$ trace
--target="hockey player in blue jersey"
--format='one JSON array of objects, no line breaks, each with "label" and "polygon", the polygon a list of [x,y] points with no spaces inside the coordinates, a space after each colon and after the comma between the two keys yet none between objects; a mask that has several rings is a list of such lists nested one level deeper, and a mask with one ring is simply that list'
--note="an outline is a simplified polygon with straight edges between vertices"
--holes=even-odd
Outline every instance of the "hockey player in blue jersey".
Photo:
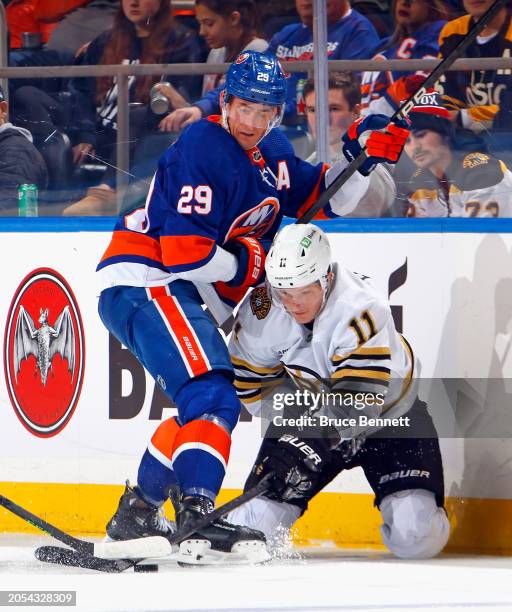
[{"label": "hockey player in blue jersey", "polygon": [[[205,302],[220,322],[250,287],[262,282],[266,247],[277,231],[283,215],[297,217],[304,213],[348,163],[345,159],[329,168],[322,164],[312,165],[295,157],[290,144],[278,129],[286,96],[286,79],[275,57],[248,50],[239,55],[228,71],[222,102],[222,115],[202,120],[190,126],[160,159],[145,206],[119,218],[111,242],[98,266],[102,287],[98,310],[105,326],[133,353],[177,406],[178,415],[159,424],[140,462],[136,486],[127,486],[116,512],[107,526],[108,537],[119,539],[171,534],[172,528],[162,515],[161,507],[171,490],[180,492],[176,515],[178,528],[184,528],[211,511],[228,463],[232,432],[238,420],[240,405],[233,384],[234,374],[227,347],[212,318],[202,309]],[[357,155],[364,143],[369,157],[361,171],[353,175],[318,215],[322,219],[350,213],[367,189],[369,172],[377,162],[396,163],[409,132],[382,116],[373,116],[358,120],[343,137],[347,160]],[[227,556],[235,561],[246,554],[259,560],[266,554],[263,533],[217,520],[180,545],[181,560],[206,564]]]},{"label": "hockey player in blue jersey", "polygon": [[[327,22],[327,56],[329,60],[369,59],[379,43],[379,37],[371,21],[351,7],[349,0],[328,0],[325,7]],[[289,24],[274,34],[269,42],[267,53],[272,53],[281,61],[310,61],[314,58],[313,29],[313,0],[296,0],[296,9],[301,22]],[[170,132],[177,131],[199,119],[212,113],[218,112],[220,87],[209,91],[192,105],[176,109],[161,121],[160,129]],[[293,72],[287,80],[287,93],[284,114],[285,123],[293,125],[305,123],[305,108],[302,90],[307,78],[307,73]]]}]

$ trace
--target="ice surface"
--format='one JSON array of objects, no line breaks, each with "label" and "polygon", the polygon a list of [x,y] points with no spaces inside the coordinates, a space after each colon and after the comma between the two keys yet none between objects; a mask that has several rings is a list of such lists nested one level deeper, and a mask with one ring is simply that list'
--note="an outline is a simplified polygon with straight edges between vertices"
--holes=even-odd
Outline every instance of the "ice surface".
[{"label": "ice surface", "polygon": [[182,568],[171,562],[159,561],[159,572],[154,574],[135,573],[107,574],[73,568],[63,568],[37,561],[32,553],[36,547],[45,544],[59,544],[49,537],[8,534],[0,534],[0,590],[77,590],[77,610],[132,611],[241,611],[245,612],[282,610],[315,612],[335,610],[365,612],[383,611],[392,612],[433,610],[437,612],[467,609],[471,612],[489,610],[512,611],[512,559],[505,557],[481,557],[446,555],[427,561],[400,561],[381,551],[348,550],[332,547],[300,549],[300,558],[282,558],[264,566]]}]

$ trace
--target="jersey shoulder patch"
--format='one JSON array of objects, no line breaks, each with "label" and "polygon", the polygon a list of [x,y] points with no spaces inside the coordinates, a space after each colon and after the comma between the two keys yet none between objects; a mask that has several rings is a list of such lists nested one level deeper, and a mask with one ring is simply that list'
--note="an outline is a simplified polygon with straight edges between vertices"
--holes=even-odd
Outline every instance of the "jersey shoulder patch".
[{"label": "jersey shoulder patch", "polygon": [[504,174],[501,164],[499,160],[485,153],[479,152],[472,152],[463,157],[454,182],[457,187],[463,191],[468,191],[490,187],[499,183],[503,180]]},{"label": "jersey shoulder patch", "polygon": [[441,31],[440,36],[440,46],[448,38],[454,36],[464,36],[468,33],[471,19],[470,15],[466,15],[450,21],[445,24]]},{"label": "jersey shoulder patch", "polygon": [[265,287],[257,287],[252,290],[250,297],[250,307],[253,315],[259,320],[266,318],[269,313],[271,309],[271,300],[269,296]]}]

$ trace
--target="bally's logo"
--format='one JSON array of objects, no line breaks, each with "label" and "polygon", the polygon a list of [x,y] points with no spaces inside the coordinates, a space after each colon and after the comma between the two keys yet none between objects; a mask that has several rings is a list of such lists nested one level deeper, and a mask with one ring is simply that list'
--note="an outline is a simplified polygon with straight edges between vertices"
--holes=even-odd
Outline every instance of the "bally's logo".
[{"label": "bally's logo", "polygon": [[76,300],[71,289],[63,277],[53,269],[41,268],[35,270],[24,279],[16,290],[8,314],[4,345],[4,362],[6,381],[11,402],[18,418],[28,431],[39,437],[50,437],[56,435],[67,425],[77,405],[81,390],[85,363],[85,347],[82,321]]}]

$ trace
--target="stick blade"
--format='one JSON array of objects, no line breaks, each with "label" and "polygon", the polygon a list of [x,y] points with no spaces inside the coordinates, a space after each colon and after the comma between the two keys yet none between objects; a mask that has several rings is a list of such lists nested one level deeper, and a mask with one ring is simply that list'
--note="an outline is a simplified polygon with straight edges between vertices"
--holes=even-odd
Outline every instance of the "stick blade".
[{"label": "stick blade", "polygon": [[59,546],[41,546],[35,550],[35,557],[40,561],[70,567],[76,567],[84,569],[90,569],[103,572],[112,573],[119,573],[133,567],[135,562],[123,560],[109,560],[99,558]]},{"label": "stick blade", "polygon": [[170,555],[178,551],[178,547],[173,545],[165,538],[161,536],[153,536],[129,540],[102,542],[94,544],[94,556],[103,559],[139,559],[165,557]]}]

